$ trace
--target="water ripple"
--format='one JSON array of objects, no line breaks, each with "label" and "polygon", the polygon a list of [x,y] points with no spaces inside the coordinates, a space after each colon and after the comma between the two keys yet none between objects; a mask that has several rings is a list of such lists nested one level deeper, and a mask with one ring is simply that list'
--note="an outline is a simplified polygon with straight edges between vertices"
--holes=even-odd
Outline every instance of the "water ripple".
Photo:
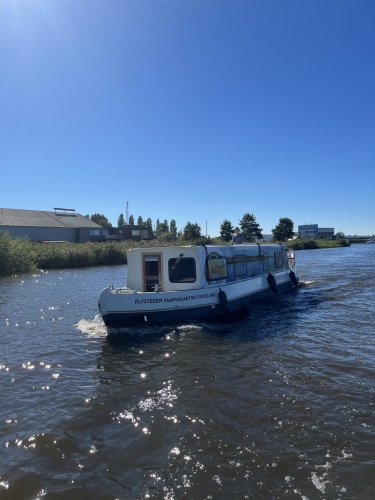
[{"label": "water ripple", "polygon": [[375,393],[374,286],[375,245],[360,245],[345,249],[298,252],[297,256],[304,284],[296,294],[254,304],[248,317],[229,325],[201,322],[169,327],[122,329],[109,336],[96,308],[98,294],[103,287],[126,274],[126,267],[62,271],[0,279],[0,317],[2,348],[0,356],[0,449],[0,496],[6,498],[88,498],[93,499],[140,498],[230,498],[371,499],[374,495],[373,458]]}]

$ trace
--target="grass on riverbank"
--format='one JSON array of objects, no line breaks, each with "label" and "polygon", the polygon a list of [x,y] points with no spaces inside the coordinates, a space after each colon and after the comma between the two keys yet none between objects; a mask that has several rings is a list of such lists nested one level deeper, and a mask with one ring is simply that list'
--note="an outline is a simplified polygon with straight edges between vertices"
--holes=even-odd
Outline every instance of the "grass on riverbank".
[{"label": "grass on riverbank", "polygon": [[6,233],[0,230],[0,275],[8,275],[16,273],[23,273],[32,272],[37,269],[36,262],[36,256],[33,243],[27,240],[19,239],[13,239]]},{"label": "grass on riverbank", "polygon": [[75,268],[106,265],[126,264],[126,251],[130,246],[123,242],[87,243],[78,244],[72,243],[39,243],[33,242],[23,239],[13,239],[6,233],[0,231],[0,275],[8,275],[18,273],[24,273],[35,272],[39,269],[52,269]]},{"label": "grass on riverbank", "polygon": [[[126,251],[130,248],[139,247],[150,247],[183,244],[187,245],[192,242],[162,243],[156,240],[148,242],[137,242],[133,241],[73,243],[66,242],[52,243],[42,243],[32,242],[26,239],[14,239],[6,232],[0,231],[0,275],[7,275],[36,272],[41,269],[45,270],[51,269],[77,268],[107,265],[119,265],[127,263]],[[204,237],[199,243],[207,242]]]},{"label": "grass on riverbank", "polygon": [[[107,265],[119,265],[127,263],[126,251],[130,248],[143,246],[145,247],[162,246],[166,245],[156,240],[149,242],[137,242],[131,241],[87,243],[38,243],[29,241],[25,239],[12,239],[8,233],[0,231],[0,275],[6,275],[35,272],[40,269],[53,269],[76,268]],[[337,247],[351,245],[347,240],[294,240],[287,243],[288,247],[295,250]],[[188,244],[192,242],[174,242],[167,245],[179,244]],[[195,242],[199,244],[205,243],[206,239],[202,237],[202,241]],[[215,239],[214,244],[224,244]]]}]

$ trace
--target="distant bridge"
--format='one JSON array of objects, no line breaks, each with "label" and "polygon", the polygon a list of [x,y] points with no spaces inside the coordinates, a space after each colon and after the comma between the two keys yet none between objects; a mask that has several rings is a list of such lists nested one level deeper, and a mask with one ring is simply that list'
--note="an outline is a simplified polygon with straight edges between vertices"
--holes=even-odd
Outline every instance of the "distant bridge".
[{"label": "distant bridge", "polygon": [[348,240],[352,243],[362,243],[374,238],[374,236],[369,236],[371,235],[365,236],[349,235],[344,238]]}]

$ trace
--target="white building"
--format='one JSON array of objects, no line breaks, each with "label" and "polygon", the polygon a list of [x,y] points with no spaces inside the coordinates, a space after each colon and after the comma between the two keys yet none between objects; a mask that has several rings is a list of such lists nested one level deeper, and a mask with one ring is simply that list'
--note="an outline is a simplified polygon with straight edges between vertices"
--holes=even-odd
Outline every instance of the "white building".
[{"label": "white building", "polygon": [[304,239],[334,239],[334,228],[319,228],[317,224],[311,224],[307,225],[298,225],[298,234],[299,238]]}]

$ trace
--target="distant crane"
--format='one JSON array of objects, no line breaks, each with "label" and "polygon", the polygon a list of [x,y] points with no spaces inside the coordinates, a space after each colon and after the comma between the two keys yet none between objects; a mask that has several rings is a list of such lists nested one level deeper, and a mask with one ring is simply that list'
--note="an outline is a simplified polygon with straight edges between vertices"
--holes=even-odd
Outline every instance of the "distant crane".
[{"label": "distant crane", "polygon": [[129,224],[129,203],[127,200],[126,205],[125,221],[126,226],[127,225]]}]

